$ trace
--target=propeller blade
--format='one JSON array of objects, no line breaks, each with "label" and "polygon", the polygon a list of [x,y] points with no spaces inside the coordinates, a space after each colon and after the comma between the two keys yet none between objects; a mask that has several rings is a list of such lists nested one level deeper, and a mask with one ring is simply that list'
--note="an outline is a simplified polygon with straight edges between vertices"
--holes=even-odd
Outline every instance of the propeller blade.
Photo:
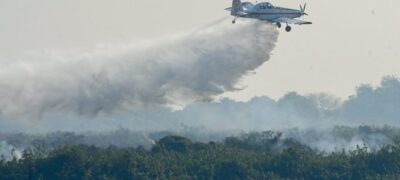
[{"label": "propeller blade", "polygon": [[303,7],[303,13],[305,11],[306,7],[307,4],[305,3]]}]

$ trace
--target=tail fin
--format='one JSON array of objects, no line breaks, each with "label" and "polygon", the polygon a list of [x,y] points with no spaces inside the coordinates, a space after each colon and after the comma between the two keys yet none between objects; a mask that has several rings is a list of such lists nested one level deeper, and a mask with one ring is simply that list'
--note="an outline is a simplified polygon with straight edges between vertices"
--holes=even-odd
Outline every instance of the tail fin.
[{"label": "tail fin", "polygon": [[237,16],[238,15],[238,11],[239,13],[242,9],[241,0],[233,0],[232,3],[231,15],[233,16]]}]

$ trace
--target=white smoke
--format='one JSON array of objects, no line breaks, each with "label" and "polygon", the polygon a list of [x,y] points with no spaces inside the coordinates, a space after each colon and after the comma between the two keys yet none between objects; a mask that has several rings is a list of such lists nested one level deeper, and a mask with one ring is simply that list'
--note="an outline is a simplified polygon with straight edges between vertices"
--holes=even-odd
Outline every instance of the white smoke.
[{"label": "white smoke", "polygon": [[343,150],[347,152],[356,150],[358,148],[366,148],[370,151],[375,151],[379,150],[386,145],[392,144],[394,139],[399,135],[399,129],[395,128],[389,128],[388,126],[382,127],[377,127],[361,126],[353,128],[344,126],[334,126],[336,127],[325,128],[315,129],[317,128],[309,129],[291,129],[283,131],[286,138],[291,138],[296,140],[301,143],[306,145],[313,149],[326,152],[335,152]]},{"label": "white smoke", "polygon": [[[277,39],[278,33],[273,26],[252,21],[241,21],[235,26],[224,20],[214,25],[197,31],[144,46],[140,42],[115,48],[106,48],[84,53],[63,53],[55,52],[45,53],[35,52],[13,59],[0,59],[0,114],[0,131],[17,132],[30,130],[31,132],[72,131],[106,131],[121,127],[139,131],[182,131],[184,135],[191,135],[205,140],[219,138],[209,138],[210,132],[228,132],[214,137],[231,135],[241,131],[283,130],[289,138],[293,138],[316,149],[331,151],[344,149],[349,150],[365,144],[371,149],[378,149],[384,145],[391,143],[392,138],[378,133],[358,134],[342,137],[330,128],[336,125],[358,126],[363,125],[384,125],[399,126],[400,110],[400,80],[396,78],[384,78],[381,85],[375,88],[365,85],[359,87],[356,94],[347,100],[342,100],[326,94],[299,95],[293,91],[276,101],[267,97],[257,97],[248,102],[238,102],[226,99],[219,102],[193,103],[182,110],[173,112],[163,107],[139,108],[156,105],[183,106],[196,101],[209,101],[219,94],[237,89],[236,84],[245,75],[255,69],[268,60]],[[89,142],[98,142],[96,136],[100,141],[96,145],[107,144],[127,134],[117,134],[107,141],[104,135],[93,135]],[[50,115],[40,121],[30,124],[17,121],[8,121],[17,118],[27,119],[34,118],[43,118],[42,114]],[[14,146],[4,141],[0,143],[1,154],[10,154]],[[290,132],[284,130],[295,128],[312,128],[308,131]],[[118,143],[123,145],[136,142],[127,139]],[[137,135],[148,143],[147,135]],[[112,116],[107,117],[101,116],[112,112]],[[203,133],[193,133],[196,128]],[[191,129],[186,133],[187,128]],[[120,110],[124,112],[114,112]]]},{"label": "white smoke", "polygon": [[22,152],[6,142],[7,141],[0,141],[0,161],[3,157],[5,161],[6,160],[10,160],[14,158],[19,159],[22,157]]},{"label": "white smoke", "polygon": [[[228,99],[224,99],[219,102],[195,103],[187,106],[181,110],[171,112],[167,107],[155,107],[133,112],[114,113],[112,119],[96,117],[92,120],[87,117],[80,118],[75,116],[66,118],[64,113],[59,116],[48,117],[44,120],[35,123],[35,126],[17,126],[0,121],[0,131],[10,133],[0,134],[0,141],[7,142],[18,149],[23,149],[30,146],[31,142],[37,142],[35,139],[43,139],[39,142],[50,142],[47,144],[84,144],[100,146],[115,145],[119,147],[135,147],[139,145],[149,148],[157,138],[170,134],[176,134],[202,141],[219,141],[225,137],[250,132],[259,132],[270,130],[282,132],[283,138],[293,139],[314,149],[326,152],[349,151],[355,150],[359,147],[365,147],[370,151],[375,151],[396,141],[400,134],[399,124],[400,112],[399,100],[400,90],[400,79],[393,77],[385,77],[379,87],[373,87],[364,85],[359,87],[356,94],[348,99],[343,101],[332,96],[323,94],[302,95],[292,92],[276,101],[267,97],[257,97],[248,102],[238,102]],[[34,134],[56,131],[71,131],[77,133],[51,133],[42,137]],[[30,132],[35,133],[25,135],[15,132]],[[10,147],[6,149],[3,153],[10,154]],[[120,127],[128,128],[115,131],[111,131]],[[94,133],[88,133],[84,131],[94,131]]]},{"label": "white smoke", "polygon": [[10,60],[2,59],[0,69],[0,111],[3,116],[9,118],[25,118],[40,117],[45,113],[54,111],[71,112],[87,115],[96,115],[100,113],[107,113],[134,106],[139,107],[157,105],[182,106],[195,101],[207,101],[224,92],[237,90],[236,83],[245,75],[258,67],[268,60],[277,39],[278,31],[270,25],[253,21],[242,21],[235,25],[230,25],[226,20],[210,27],[163,41],[155,43],[151,46],[144,47],[139,44],[132,44],[118,50],[104,50],[76,55],[55,53],[32,53],[16,59]]}]

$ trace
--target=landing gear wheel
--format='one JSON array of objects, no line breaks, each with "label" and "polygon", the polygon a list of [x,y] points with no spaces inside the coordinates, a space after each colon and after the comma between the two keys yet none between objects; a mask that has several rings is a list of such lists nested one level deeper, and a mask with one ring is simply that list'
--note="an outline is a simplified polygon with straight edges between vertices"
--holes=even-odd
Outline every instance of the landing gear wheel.
[{"label": "landing gear wheel", "polygon": [[235,24],[236,20],[234,20],[233,19],[232,24]]},{"label": "landing gear wheel", "polygon": [[279,23],[276,24],[278,28],[281,28],[281,23],[277,22]]},{"label": "landing gear wheel", "polygon": [[290,32],[291,30],[291,26],[286,26],[285,30],[287,31],[285,32]]}]

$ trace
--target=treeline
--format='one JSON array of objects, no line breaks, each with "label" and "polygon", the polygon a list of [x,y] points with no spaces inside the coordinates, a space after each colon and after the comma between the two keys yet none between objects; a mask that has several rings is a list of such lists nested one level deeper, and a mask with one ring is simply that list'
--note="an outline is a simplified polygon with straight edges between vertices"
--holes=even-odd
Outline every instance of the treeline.
[{"label": "treeline", "polygon": [[250,134],[240,138],[230,137],[221,142],[199,143],[183,137],[175,136],[167,136],[157,141],[149,151],[141,147],[133,148],[122,148],[114,147],[102,148],[85,145],[64,146],[49,152],[41,152],[40,148],[24,150],[21,158],[6,161],[3,157],[0,161],[0,179],[400,179],[400,142],[397,138],[392,145],[387,145],[376,151],[370,151],[365,147],[359,147],[355,150],[350,152],[342,151],[327,154],[312,149],[293,140],[278,141],[280,134],[271,132]]},{"label": "treeline", "polygon": [[[211,131],[204,128],[196,128],[188,127],[174,131],[134,131],[127,129],[121,128],[109,131],[91,132],[52,132],[39,134],[9,133],[0,133],[0,155],[4,154],[9,159],[9,152],[12,148],[16,149],[16,153],[20,154],[21,151],[27,148],[34,148],[40,146],[42,150],[53,150],[64,146],[79,145],[84,144],[90,146],[105,148],[111,146],[126,148],[142,146],[146,149],[151,149],[155,142],[165,136],[174,135],[179,135],[190,139],[194,141],[205,142],[215,141],[219,142],[225,138],[230,136],[234,136],[242,142],[250,142],[254,145],[258,146],[273,139],[278,145],[280,140],[282,145],[290,141],[296,141],[318,150],[330,152],[344,149],[349,150],[355,150],[355,144],[364,145],[373,150],[378,150],[382,147],[393,142],[396,137],[400,136],[400,128],[389,126],[383,126],[379,127],[371,126],[360,126],[356,127],[340,126],[335,126],[328,128],[311,128],[301,129],[297,128],[285,129],[279,132],[273,131],[269,131],[261,133],[249,133],[238,131]],[[268,146],[263,147],[273,148]],[[276,137],[269,137],[272,135]]]}]

